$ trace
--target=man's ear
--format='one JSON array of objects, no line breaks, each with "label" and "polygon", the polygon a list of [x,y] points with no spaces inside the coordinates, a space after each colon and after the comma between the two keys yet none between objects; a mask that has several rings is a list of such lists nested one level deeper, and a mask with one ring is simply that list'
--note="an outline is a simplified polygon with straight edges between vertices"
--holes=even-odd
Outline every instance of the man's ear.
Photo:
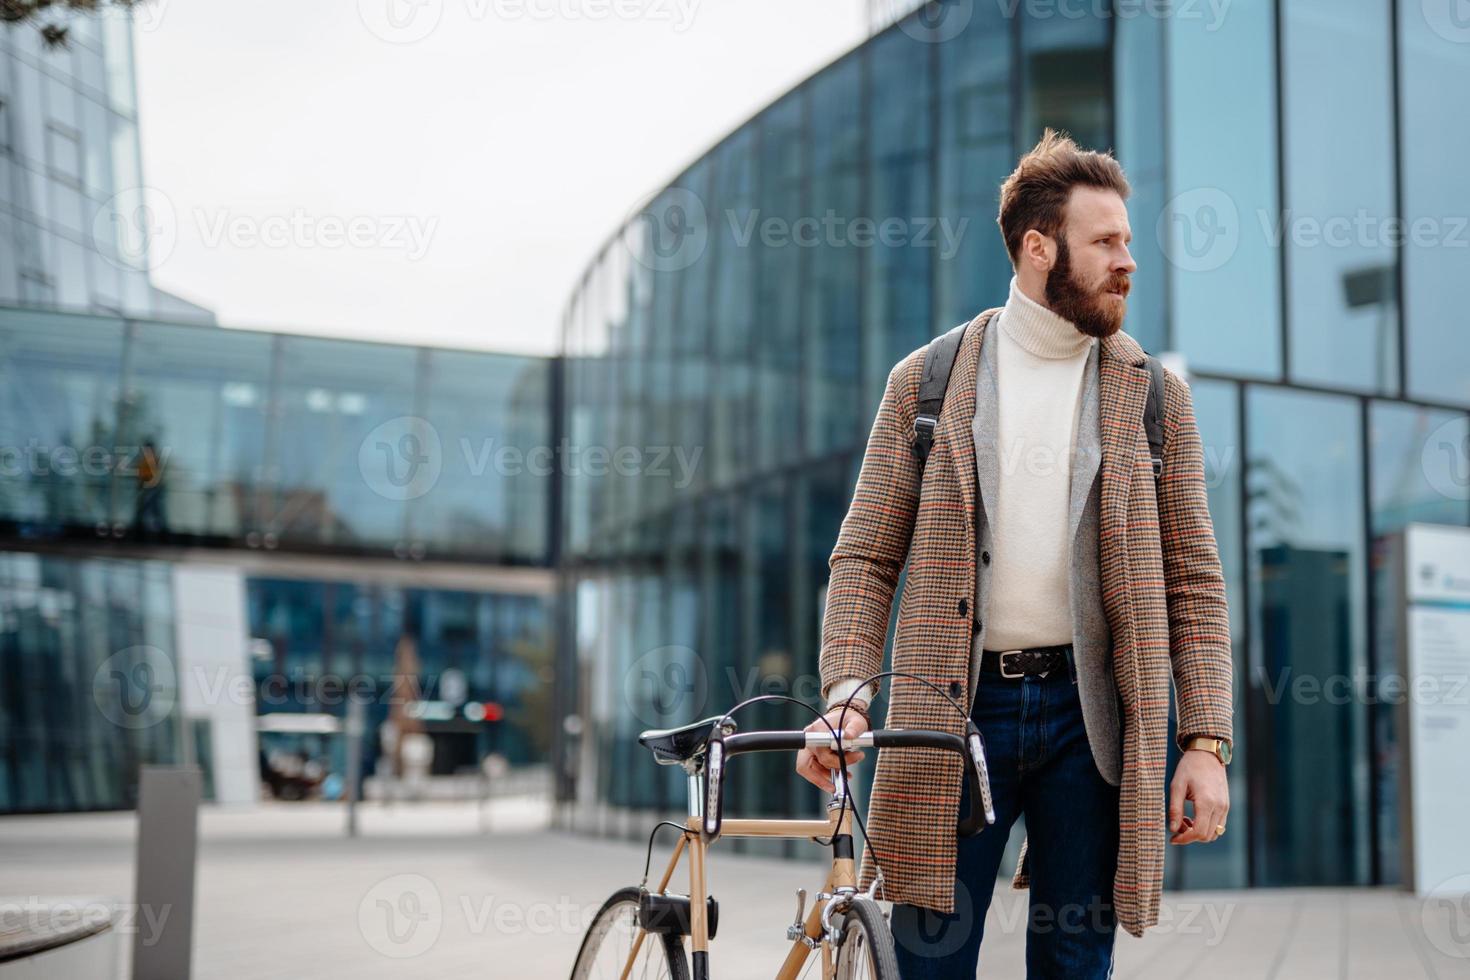
[{"label": "man's ear", "polygon": [[1023,236],[1021,247],[1022,260],[1030,263],[1035,270],[1042,273],[1048,273],[1054,264],[1057,248],[1057,244],[1055,240],[1033,228],[1027,230]]}]

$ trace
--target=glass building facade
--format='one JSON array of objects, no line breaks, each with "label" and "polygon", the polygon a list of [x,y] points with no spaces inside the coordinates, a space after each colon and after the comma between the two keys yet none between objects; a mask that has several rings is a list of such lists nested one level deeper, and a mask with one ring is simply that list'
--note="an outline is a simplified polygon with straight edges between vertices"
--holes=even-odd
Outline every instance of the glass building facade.
[{"label": "glass building facade", "polygon": [[[563,416],[573,445],[633,448],[627,458],[648,463],[654,446],[696,463],[685,468],[611,467],[567,483],[563,505],[566,639],[558,666],[560,709],[581,722],[565,743],[575,782],[567,823],[606,834],[645,834],[653,814],[683,809],[682,773],[654,767],[635,734],[719,712],[756,693],[818,700],[817,659],[827,566],[889,369],[940,332],[1004,301],[1011,268],[995,223],[999,184],[1049,125],[1119,157],[1135,190],[1128,203],[1138,266],[1126,328],[1148,351],[1170,355],[1190,379],[1205,449],[1211,510],[1227,580],[1236,662],[1236,760],[1230,770],[1233,833],[1208,849],[1170,849],[1169,887],[1382,883],[1399,880],[1393,712],[1363,696],[1345,703],[1279,696],[1291,676],[1376,678],[1396,665],[1381,550],[1407,522],[1470,523],[1470,184],[1462,176],[1469,153],[1470,32],[1436,7],[1397,0],[1240,0],[1217,11],[1161,5],[927,5],[819,71],[704,152],[608,240],[587,268],[565,310]],[[750,814],[810,813],[820,797],[781,758],[751,757],[730,773],[735,797]],[[787,704],[762,704],[744,714],[745,724],[804,725],[810,716]]]},{"label": "glass building facade", "polygon": [[47,11],[48,23],[63,19],[68,25],[68,44],[48,47],[34,24],[0,23],[0,304],[148,316],[158,300],[148,276],[149,244],[161,216],[148,210],[142,173],[130,13],[108,7],[94,14]]},{"label": "glass building facade", "polygon": [[[452,707],[455,717],[427,720],[436,775],[462,771],[494,752],[512,765],[543,764],[550,759],[558,482],[555,458],[557,359],[347,341],[0,306],[0,813],[130,806],[139,763],[198,760],[206,768],[228,734],[201,713],[180,725],[190,692],[183,682],[201,651],[187,651],[183,624],[220,613],[179,598],[175,569],[199,562],[236,568],[243,582],[239,627],[251,641],[236,667],[253,682],[254,711],[346,714],[345,683],[367,694],[365,770],[372,773],[394,682],[407,682],[416,699]],[[322,748],[339,775],[346,757],[338,738]],[[413,646],[409,664],[398,662],[405,640]]]}]

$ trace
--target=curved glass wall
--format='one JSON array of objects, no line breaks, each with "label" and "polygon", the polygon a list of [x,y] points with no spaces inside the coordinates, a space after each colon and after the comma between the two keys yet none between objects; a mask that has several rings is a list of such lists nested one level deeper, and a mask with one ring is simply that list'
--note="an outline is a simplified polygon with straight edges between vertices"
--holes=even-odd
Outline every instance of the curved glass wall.
[{"label": "curved glass wall", "polygon": [[[1279,698],[1283,671],[1317,679],[1394,669],[1378,553],[1407,521],[1470,524],[1470,405],[1463,284],[1449,234],[1465,186],[1455,173],[1455,93],[1470,87],[1470,49],[1447,23],[1429,26],[1408,5],[1359,4],[1341,18],[1321,4],[1242,0],[1225,8],[1070,7],[952,3],[951,17],[903,20],[805,80],[705,152],[600,249],[566,307],[561,409],[570,441],[608,464],[563,484],[565,627],[558,703],[575,721],[562,737],[569,822],[604,833],[642,835],[654,814],[683,809],[681,773],[657,768],[633,740],[639,730],[694,720],[764,692],[818,700],[817,653],[828,564],[888,370],[929,338],[1003,299],[1011,271],[994,220],[1000,183],[1048,124],[1118,155],[1135,188],[1129,206],[1138,269],[1127,329],[1148,351],[1173,353],[1190,376],[1205,451],[1210,502],[1231,604],[1237,715],[1231,840],[1216,848],[1170,850],[1170,888],[1398,881],[1392,714],[1361,699],[1340,705]],[[779,759],[743,760],[730,777],[744,812],[809,814],[820,798]],[[1441,240],[1400,243],[1377,232],[1425,211],[1440,215]],[[807,715],[786,704],[747,708],[744,724],[804,725]],[[1335,818],[1328,837],[1299,822],[1326,805]],[[1348,82],[1361,100],[1322,98]],[[1225,87],[1190,82],[1206,75],[1232,79]]]}]

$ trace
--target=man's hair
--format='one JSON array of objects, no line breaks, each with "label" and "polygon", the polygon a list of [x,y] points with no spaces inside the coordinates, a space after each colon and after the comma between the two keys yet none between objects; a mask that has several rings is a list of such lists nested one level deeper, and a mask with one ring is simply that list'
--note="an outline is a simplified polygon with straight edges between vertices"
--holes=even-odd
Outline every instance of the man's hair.
[{"label": "man's hair", "polygon": [[1012,264],[1017,262],[1022,241],[1026,231],[1033,228],[1050,237],[1061,238],[1065,207],[1074,186],[1084,186],[1116,191],[1125,201],[1132,191],[1120,165],[1110,154],[1082,150],[1067,136],[1047,127],[1040,141],[1021,158],[1016,168],[1001,185],[998,221]]}]

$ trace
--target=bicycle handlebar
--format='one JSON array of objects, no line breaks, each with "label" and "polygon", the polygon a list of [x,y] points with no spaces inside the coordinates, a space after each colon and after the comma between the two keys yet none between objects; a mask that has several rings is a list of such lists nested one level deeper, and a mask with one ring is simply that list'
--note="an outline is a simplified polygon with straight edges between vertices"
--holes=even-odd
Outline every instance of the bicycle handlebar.
[{"label": "bicycle handlebar", "polygon": [[[843,751],[865,748],[928,748],[954,752],[966,761],[965,769],[970,788],[970,809],[957,823],[957,833],[968,838],[983,829],[982,823],[991,825],[996,822],[983,740],[972,720],[965,737],[939,731],[919,729],[880,729],[842,740]],[[832,733],[817,731],[759,731],[722,735],[717,731],[710,736],[706,751],[706,798],[702,823],[703,835],[707,842],[718,836],[722,818],[722,791],[725,761],[734,755],[766,751],[796,751],[821,748],[837,751],[837,739]]]}]

